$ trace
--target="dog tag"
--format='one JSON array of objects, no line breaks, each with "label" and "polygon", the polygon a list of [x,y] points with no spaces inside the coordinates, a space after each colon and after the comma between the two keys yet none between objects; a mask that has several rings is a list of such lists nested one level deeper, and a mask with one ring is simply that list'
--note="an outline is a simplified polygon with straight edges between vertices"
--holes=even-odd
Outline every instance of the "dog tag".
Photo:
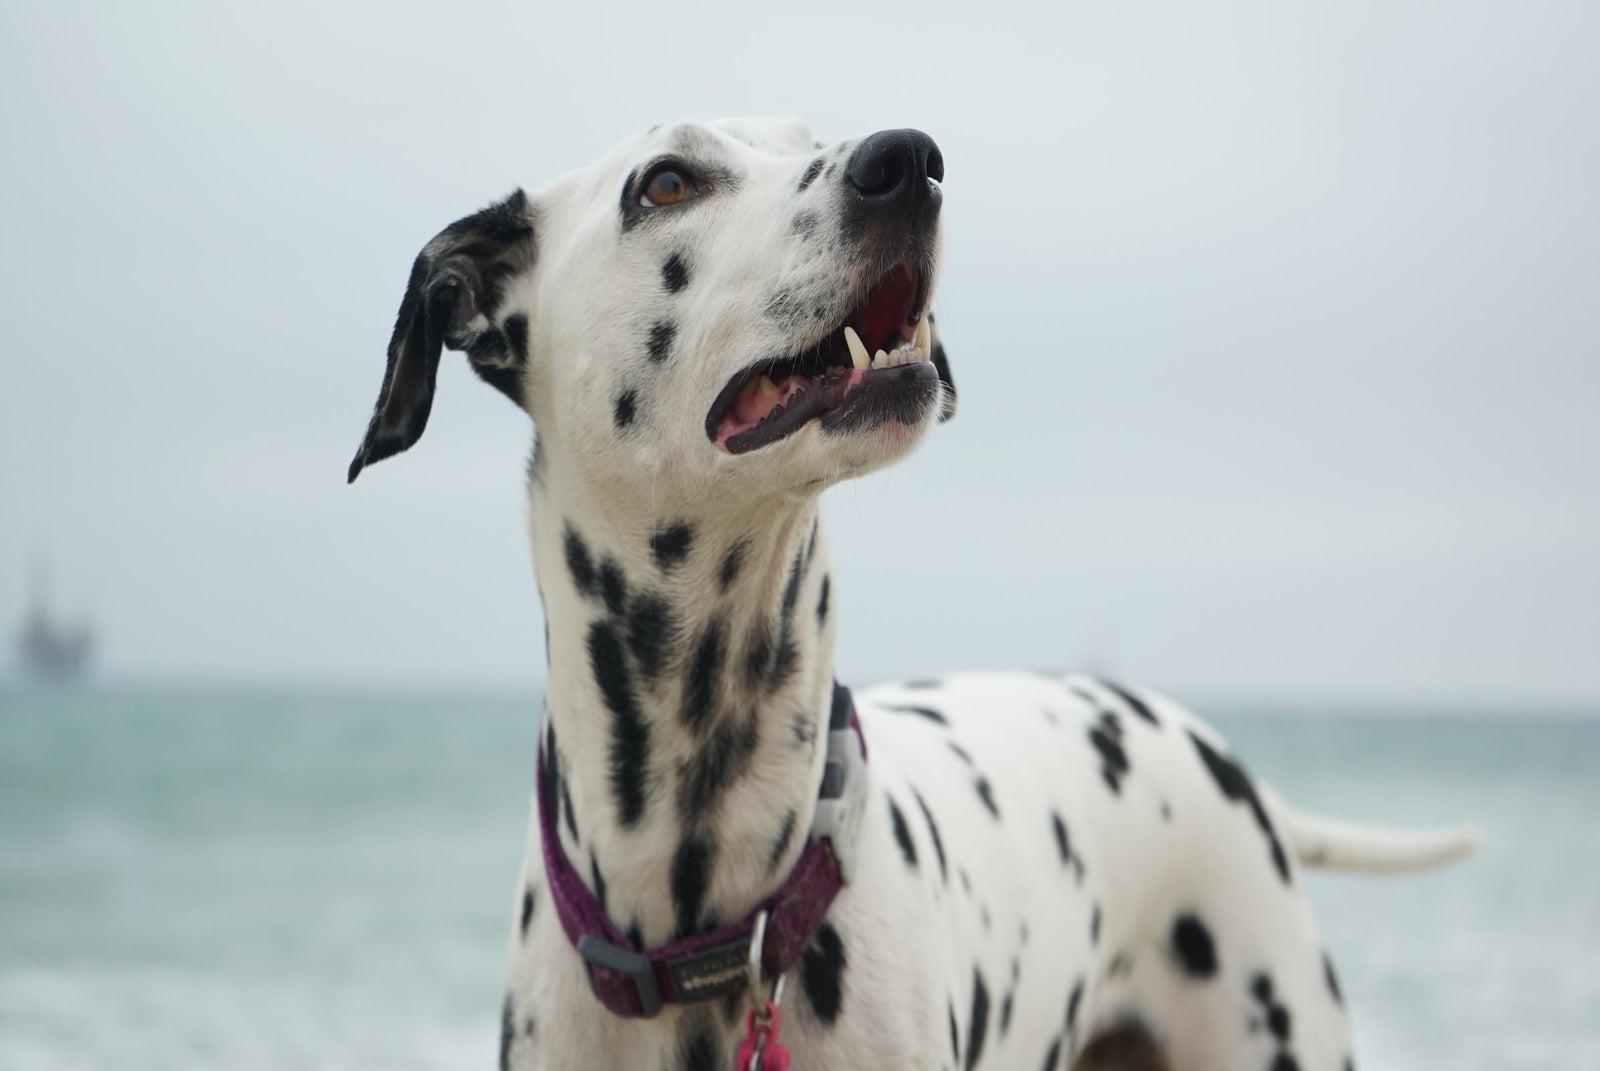
[{"label": "dog tag", "polygon": [[[745,1037],[739,1046],[736,1062],[736,1071],[787,1071],[790,1060],[789,1050],[777,1042],[781,1016],[775,1002],[765,1001],[760,1009],[752,1008],[747,1014],[747,1028]],[[758,1009],[761,1014],[758,1020]]]}]

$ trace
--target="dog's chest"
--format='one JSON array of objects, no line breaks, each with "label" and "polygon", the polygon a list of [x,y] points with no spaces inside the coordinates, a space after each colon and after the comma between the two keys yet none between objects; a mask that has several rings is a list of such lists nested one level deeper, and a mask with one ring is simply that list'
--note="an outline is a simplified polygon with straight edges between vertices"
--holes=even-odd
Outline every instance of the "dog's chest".
[{"label": "dog's chest", "polygon": [[[1093,681],[1025,675],[986,675],[875,689],[856,696],[869,744],[869,778],[856,873],[787,980],[782,1037],[795,1054],[791,1067],[922,1066],[1007,1066],[1005,1054],[1036,1056],[1067,1038],[1138,912],[1129,891],[1103,879],[1119,870],[1149,868],[1181,807],[1173,797],[1187,779],[1167,776],[1172,757],[1164,737],[1177,731],[1138,714],[1125,697]],[[746,1004],[734,1001],[668,1011],[652,1022],[616,1020],[594,999],[549,906],[535,902],[529,932],[514,957],[508,1017],[512,1066],[732,1068]]]}]

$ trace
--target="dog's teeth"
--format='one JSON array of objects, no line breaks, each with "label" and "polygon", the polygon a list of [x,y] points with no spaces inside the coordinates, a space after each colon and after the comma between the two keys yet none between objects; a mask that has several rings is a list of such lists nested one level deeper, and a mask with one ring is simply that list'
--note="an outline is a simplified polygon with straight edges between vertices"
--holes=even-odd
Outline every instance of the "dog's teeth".
[{"label": "dog's teeth", "polygon": [[885,368],[890,366],[890,361],[889,356],[884,350],[879,349],[874,356],[871,362],[871,367],[875,369]]},{"label": "dog's teeth", "polygon": [[763,374],[756,382],[756,398],[765,398],[775,396],[780,393],[776,385],[767,375]]},{"label": "dog's teeth", "polygon": [[868,368],[871,364],[868,352],[856,331],[848,325],[843,330],[844,335],[854,368],[860,370]]},{"label": "dog's teeth", "polygon": [[918,321],[911,344],[914,349],[922,350],[926,354],[931,348],[931,330],[927,316],[925,315]]},{"label": "dog's teeth", "polygon": [[801,392],[804,388],[799,378],[791,378],[787,384],[784,393],[784,402],[786,403],[793,398],[796,394]]}]

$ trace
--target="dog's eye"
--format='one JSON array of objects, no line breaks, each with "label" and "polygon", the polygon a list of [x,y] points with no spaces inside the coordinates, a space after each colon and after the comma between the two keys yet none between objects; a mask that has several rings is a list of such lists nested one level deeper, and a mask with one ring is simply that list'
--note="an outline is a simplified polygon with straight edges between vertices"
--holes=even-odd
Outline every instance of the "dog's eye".
[{"label": "dog's eye", "polygon": [[661,166],[647,177],[640,199],[641,205],[649,207],[662,207],[678,204],[688,199],[695,192],[692,180],[683,172],[671,164]]}]

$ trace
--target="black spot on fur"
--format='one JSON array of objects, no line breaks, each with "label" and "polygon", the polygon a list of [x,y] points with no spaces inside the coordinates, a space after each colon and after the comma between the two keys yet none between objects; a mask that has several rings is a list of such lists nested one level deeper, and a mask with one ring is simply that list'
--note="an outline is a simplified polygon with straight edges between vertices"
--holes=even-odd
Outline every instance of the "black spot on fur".
[{"label": "black spot on fur", "polygon": [[1338,1005],[1343,1006],[1342,992],[1330,957],[1324,951],[1323,956],[1323,963],[1326,983],[1329,991]]},{"label": "black spot on fur", "polygon": [[803,952],[801,962],[801,979],[803,988],[809,1002],[818,1019],[829,1026],[836,1020],[842,1005],[842,973],[846,965],[845,953],[841,939],[831,923],[825,920]]},{"label": "black spot on fur", "polygon": [[1070,843],[1065,825],[1059,813],[1052,812],[1051,816],[1052,824],[1059,855],[1064,866],[1070,864],[1071,858]]},{"label": "black spot on fur", "polygon": [[769,854],[767,866],[767,871],[770,875],[777,867],[789,845],[794,833],[798,817],[795,809],[790,808],[786,813],[778,835],[775,839]]},{"label": "black spot on fur", "polygon": [[700,1020],[694,1027],[683,1044],[682,1053],[682,1063],[683,1071],[723,1071],[724,1057],[719,1051],[719,1043],[709,1023]]},{"label": "black spot on fur", "polygon": [[663,569],[669,569],[681,563],[687,558],[693,539],[694,533],[692,527],[682,522],[654,532],[650,539],[651,551],[658,565]]},{"label": "black spot on fur", "polygon": [[981,1056],[987,1032],[990,1001],[988,990],[981,973],[974,969],[974,985],[971,1014],[969,1022],[967,1051],[965,1065],[968,1071],[974,1068]]},{"label": "black spot on fur", "polygon": [[1012,1013],[1015,993],[1014,989],[1008,991],[1002,1001],[1000,1010],[999,1027],[1000,1036],[1004,1037],[1008,1031]]},{"label": "black spot on fur", "polygon": [[518,363],[526,364],[528,358],[528,321],[526,315],[517,313],[507,317],[502,328],[512,355]]},{"label": "black spot on fur", "polygon": [[721,619],[714,618],[707,624],[697,644],[689,669],[680,716],[685,725],[696,731],[703,727],[710,715],[717,680],[722,670],[724,658],[724,626]]},{"label": "black spot on fur", "polygon": [[794,215],[791,225],[795,233],[805,237],[812,236],[820,222],[818,215],[814,212],[804,211]]},{"label": "black spot on fur", "polygon": [[719,572],[719,587],[725,593],[738,576],[742,568],[749,549],[748,541],[741,539],[730,546],[723,559]]},{"label": "black spot on fur", "polygon": [[1263,1006],[1264,1018],[1267,1028],[1280,1045],[1287,1046],[1292,1032],[1292,1015],[1287,1007],[1275,999],[1273,985],[1269,975],[1259,972],[1252,979],[1250,989],[1252,996]]},{"label": "black spot on fur", "polygon": [[1065,1028],[1070,1032],[1076,1031],[1076,1020],[1080,1009],[1084,986],[1084,980],[1080,977],[1076,982],[1069,996],[1065,1017]]},{"label": "black spot on fur", "polygon": [[914,788],[913,795],[924,816],[938,863],[942,880],[948,883],[948,874],[946,858],[938,828],[930,809],[921,795]]},{"label": "black spot on fur", "polygon": [[968,751],[954,740],[948,740],[947,745],[948,749],[959,759],[965,764],[969,766],[975,766],[974,760]]},{"label": "black spot on fur", "polygon": [[1056,1071],[1061,1055],[1062,1038],[1058,1036],[1053,1041],[1047,1053],[1041,1071]]},{"label": "black spot on fur", "polygon": [[1294,1056],[1287,1052],[1280,1051],[1276,1054],[1270,1067],[1270,1071],[1300,1071],[1300,1066]]},{"label": "black spot on fur", "polygon": [[676,917],[676,936],[681,937],[697,933],[705,894],[709,883],[714,846],[703,834],[689,834],[680,844],[674,856],[670,878],[671,892]]},{"label": "black spot on fur", "polygon": [[627,619],[628,633],[628,646],[634,657],[638,669],[645,682],[653,681],[660,673],[665,650],[675,628],[674,618],[670,607],[661,596],[650,593],[641,593],[632,600]]},{"label": "black spot on fur", "polygon": [[614,425],[620,430],[631,426],[635,418],[636,410],[637,392],[630,389],[622,392],[617,396],[614,405]]},{"label": "black spot on fur", "polygon": [[1097,945],[1101,929],[1102,915],[1100,906],[1098,903],[1093,906],[1090,924],[1090,931],[1091,945]]},{"label": "black spot on fur", "polygon": [[625,576],[619,564],[613,558],[607,557],[602,560],[598,574],[600,590],[608,612],[614,615],[620,615],[625,611],[628,590]]},{"label": "black spot on fur", "polygon": [[826,162],[823,157],[818,157],[812,160],[802,175],[797,188],[797,192],[802,192],[808,188],[822,172]]},{"label": "black spot on fur", "polygon": [[1126,752],[1116,738],[1102,726],[1093,726],[1087,731],[1091,743],[1099,753],[1102,759],[1101,774],[1109,788],[1115,793],[1120,794],[1121,780],[1129,768]]},{"label": "black spot on fur", "polygon": [[1140,697],[1112,682],[1102,679],[1099,683],[1106,689],[1119,697],[1133,713],[1152,725],[1159,727],[1161,722],[1147,703]]},{"label": "black spot on fur", "polygon": [[590,856],[591,874],[591,884],[594,895],[601,908],[602,913],[608,913],[608,900],[606,884],[594,854],[591,850]]},{"label": "black spot on fur", "polygon": [[638,707],[623,649],[611,622],[602,620],[592,623],[588,636],[588,651],[591,667],[603,699],[613,718],[610,752],[610,776],[620,824],[629,829],[637,823],[644,811],[646,773],[650,740],[649,727]]},{"label": "black spot on fur", "polygon": [[565,775],[559,776],[561,809],[565,824],[570,838],[575,845],[581,843],[575,819],[575,809],[572,802],[570,791],[570,781]]},{"label": "black spot on fur", "polygon": [[1174,922],[1170,939],[1172,951],[1184,973],[1193,978],[1208,979],[1216,974],[1218,967],[1214,941],[1208,929],[1196,915],[1187,913],[1177,917]]},{"label": "black spot on fur", "polygon": [[510,1062],[510,1048],[514,1038],[515,1022],[514,1006],[511,994],[508,992],[504,998],[502,1008],[498,1065],[501,1071],[508,1071]]},{"label": "black spot on fur", "polygon": [[772,633],[766,624],[757,624],[749,629],[744,657],[744,674],[746,683],[753,688],[766,677],[774,653]]},{"label": "black spot on fur", "polygon": [[669,292],[676,293],[682,290],[689,282],[689,273],[685,261],[679,253],[673,252],[663,265],[662,272],[663,284]]},{"label": "black spot on fur", "polygon": [[680,773],[678,803],[680,818],[688,825],[706,816],[729,786],[740,778],[747,770],[758,739],[758,722],[754,709],[742,720],[727,719],[718,725],[701,747],[697,748],[684,763]]},{"label": "black spot on fur", "polygon": [[1291,879],[1287,857],[1249,777],[1237,761],[1219,753],[1191,730],[1189,734],[1203,762],[1226,798],[1231,801],[1244,803],[1250,810],[1268,842],[1271,858],[1283,882],[1290,885]]},{"label": "black spot on fur", "polygon": [[676,332],[676,325],[669,321],[661,321],[654,324],[651,328],[647,344],[647,354],[651,360],[658,363],[664,361],[669,355]]},{"label": "black spot on fur", "polygon": [[940,712],[930,707],[918,705],[892,705],[883,707],[887,711],[912,714],[926,719],[940,725],[948,725],[948,719]]},{"label": "black spot on fur", "polygon": [[792,739],[795,746],[799,747],[814,744],[817,733],[817,729],[810,712],[800,711],[791,716],[790,725]]},{"label": "black spot on fur", "polygon": [[522,937],[525,941],[535,911],[536,901],[534,886],[526,886],[522,899],[519,929]]},{"label": "black spot on fur", "polygon": [[959,1062],[960,1056],[958,1026],[952,1003],[947,1002],[947,1009],[949,1024],[949,1031],[953,1058]]},{"label": "black spot on fur", "polygon": [[824,575],[821,582],[819,599],[817,606],[817,618],[820,625],[826,621],[829,603],[831,579],[828,575]]},{"label": "black spot on fur", "polygon": [[565,556],[568,571],[575,587],[581,596],[593,594],[595,582],[595,571],[592,559],[586,544],[570,524],[565,527],[563,539]]},{"label": "black spot on fur", "polygon": [[544,796],[543,805],[547,812],[559,816],[561,779],[560,762],[553,722],[547,722],[545,734],[546,738],[542,753],[543,767],[542,791]]},{"label": "black spot on fur", "polygon": [[793,672],[798,659],[798,650],[794,635],[794,614],[804,573],[804,557],[801,553],[792,564],[782,598],[777,643],[767,682],[769,689],[775,691],[783,686]]},{"label": "black spot on fur", "polygon": [[907,864],[914,869],[917,867],[917,853],[906,822],[902,813],[891,797],[887,798],[894,838]]},{"label": "black spot on fur", "polygon": [[978,776],[974,783],[974,787],[980,800],[995,820],[1000,820],[1000,812],[993,797],[992,788],[986,777]]}]

